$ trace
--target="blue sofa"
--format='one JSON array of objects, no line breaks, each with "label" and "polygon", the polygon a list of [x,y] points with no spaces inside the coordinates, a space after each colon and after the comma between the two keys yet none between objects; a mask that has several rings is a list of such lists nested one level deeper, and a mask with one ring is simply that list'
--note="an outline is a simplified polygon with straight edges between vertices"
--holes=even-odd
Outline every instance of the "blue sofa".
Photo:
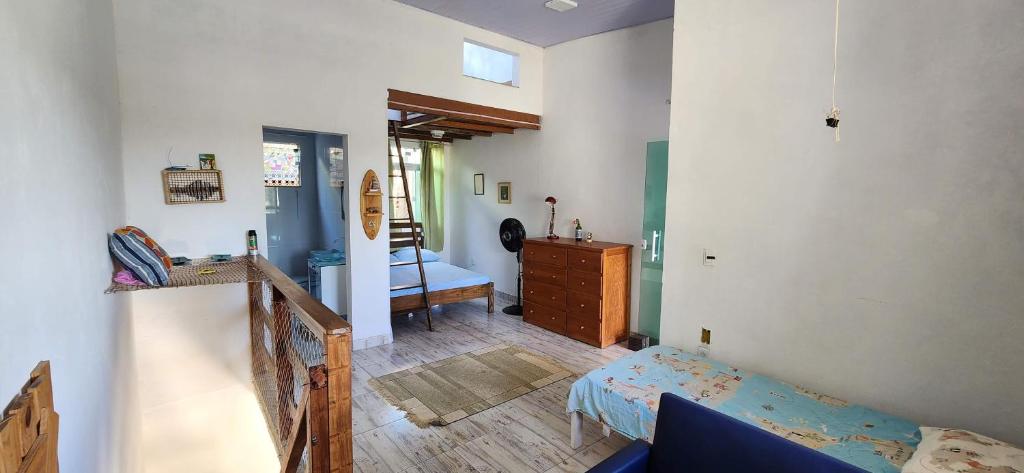
[{"label": "blue sofa", "polygon": [[866,473],[862,469],[796,443],[756,426],[728,416],[670,393],[661,394],[653,444],[637,440],[591,469],[591,473],[645,473],[664,472],[693,473],[754,473],[758,472],[799,473]]}]

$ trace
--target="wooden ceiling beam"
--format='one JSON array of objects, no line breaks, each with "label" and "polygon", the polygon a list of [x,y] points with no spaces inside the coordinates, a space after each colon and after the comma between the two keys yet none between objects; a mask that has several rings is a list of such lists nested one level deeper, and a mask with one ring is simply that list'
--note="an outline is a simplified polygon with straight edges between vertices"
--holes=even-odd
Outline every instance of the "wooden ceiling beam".
[{"label": "wooden ceiling beam", "polygon": [[403,119],[400,125],[403,128],[410,128],[428,124],[446,119],[448,117],[425,114],[416,117]]},{"label": "wooden ceiling beam", "polygon": [[462,128],[458,128],[439,126],[435,123],[431,123],[424,125],[419,125],[412,129],[419,130],[439,130],[444,131],[447,133],[464,134],[466,135],[488,137],[492,136],[491,132],[472,130]]},{"label": "wooden ceiling beam", "polygon": [[473,131],[510,134],[514,133],[514,128],[509,127],[483,124],[449,120],[442,120],[431,124],[437,126],[442,127]]},{"label": "wooden ceiling beam", "polygon": [[[429,134],[425,135],[415,134],[410,134],[403,132],[399,134],[399,138],[404,139],[410,139],[420,141],[432,141],[436,142],[453,143],[455,139],[447,135],[441,138],[435,138]],[[394,132],[389,132],[388,134],[389,138],[394,136]]]},{"label": "wooden ceiling beam", "polygon": [[541,117],[538,115],[457,101],[391,89],[388,89],[388,107],[395,110],[420,113],[437,116],[445,116],[451,119],[469,121],[512,128],[522,128],[539,130]]},{"label": "wooden ceiling beam", "polygon": [[[433,136],[429,130],[409,129],[401,129],[401,135],[432,137]],[[451,133],[446,132],[444,137],[450,137],[458,139],[471,139],[472,135],[457,132]]]}]

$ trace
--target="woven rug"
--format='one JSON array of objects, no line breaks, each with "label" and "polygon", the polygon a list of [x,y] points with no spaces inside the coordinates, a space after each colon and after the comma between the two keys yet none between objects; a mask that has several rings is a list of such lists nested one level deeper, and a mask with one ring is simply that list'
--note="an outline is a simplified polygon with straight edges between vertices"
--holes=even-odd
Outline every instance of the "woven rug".
[{"label": "woven rug", "polygon": [[517,346],[496,345],[490,347],[372,379],[368,383],[393,405],[405,411],[409,419],[418,426],[445,425],[503,403],[570,376],[572,373],[549,358]]}]

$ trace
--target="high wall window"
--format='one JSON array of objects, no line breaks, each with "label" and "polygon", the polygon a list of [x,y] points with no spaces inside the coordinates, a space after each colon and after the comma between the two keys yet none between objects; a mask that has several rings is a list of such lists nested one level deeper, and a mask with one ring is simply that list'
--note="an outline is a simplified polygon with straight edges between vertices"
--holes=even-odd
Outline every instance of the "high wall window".
[{"label": "high wall window", "polygon": [[299,146],[294,143],[275,143],[265,142],[263,146],[264,156],[264,183],[266,187],[297,187],[301,185],[301,175],[300,168],[301,154]]},{"label": "high wall window", "polygon": [[519,58],[518,54],[502,50],[465,39],[463,55],[463,75],[481,79],[515,87],[519,87]]}]

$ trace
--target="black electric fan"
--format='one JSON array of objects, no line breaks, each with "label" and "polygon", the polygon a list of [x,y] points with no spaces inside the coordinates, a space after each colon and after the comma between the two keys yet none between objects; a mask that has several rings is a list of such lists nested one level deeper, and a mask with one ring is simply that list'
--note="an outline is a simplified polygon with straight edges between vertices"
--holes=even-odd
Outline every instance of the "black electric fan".
[{"label": "black electric fan", "polygon": [[517,303],[506,307],[502,310],[505,314],[521,316],[523,314],[522,299],[522,255],[523,241],[526,235],[525,229],[521,222],[513,218],[507,218],[501,224],[499,228],[499,235],[502,244],[506,250],[516,253],[517,265]]}]

